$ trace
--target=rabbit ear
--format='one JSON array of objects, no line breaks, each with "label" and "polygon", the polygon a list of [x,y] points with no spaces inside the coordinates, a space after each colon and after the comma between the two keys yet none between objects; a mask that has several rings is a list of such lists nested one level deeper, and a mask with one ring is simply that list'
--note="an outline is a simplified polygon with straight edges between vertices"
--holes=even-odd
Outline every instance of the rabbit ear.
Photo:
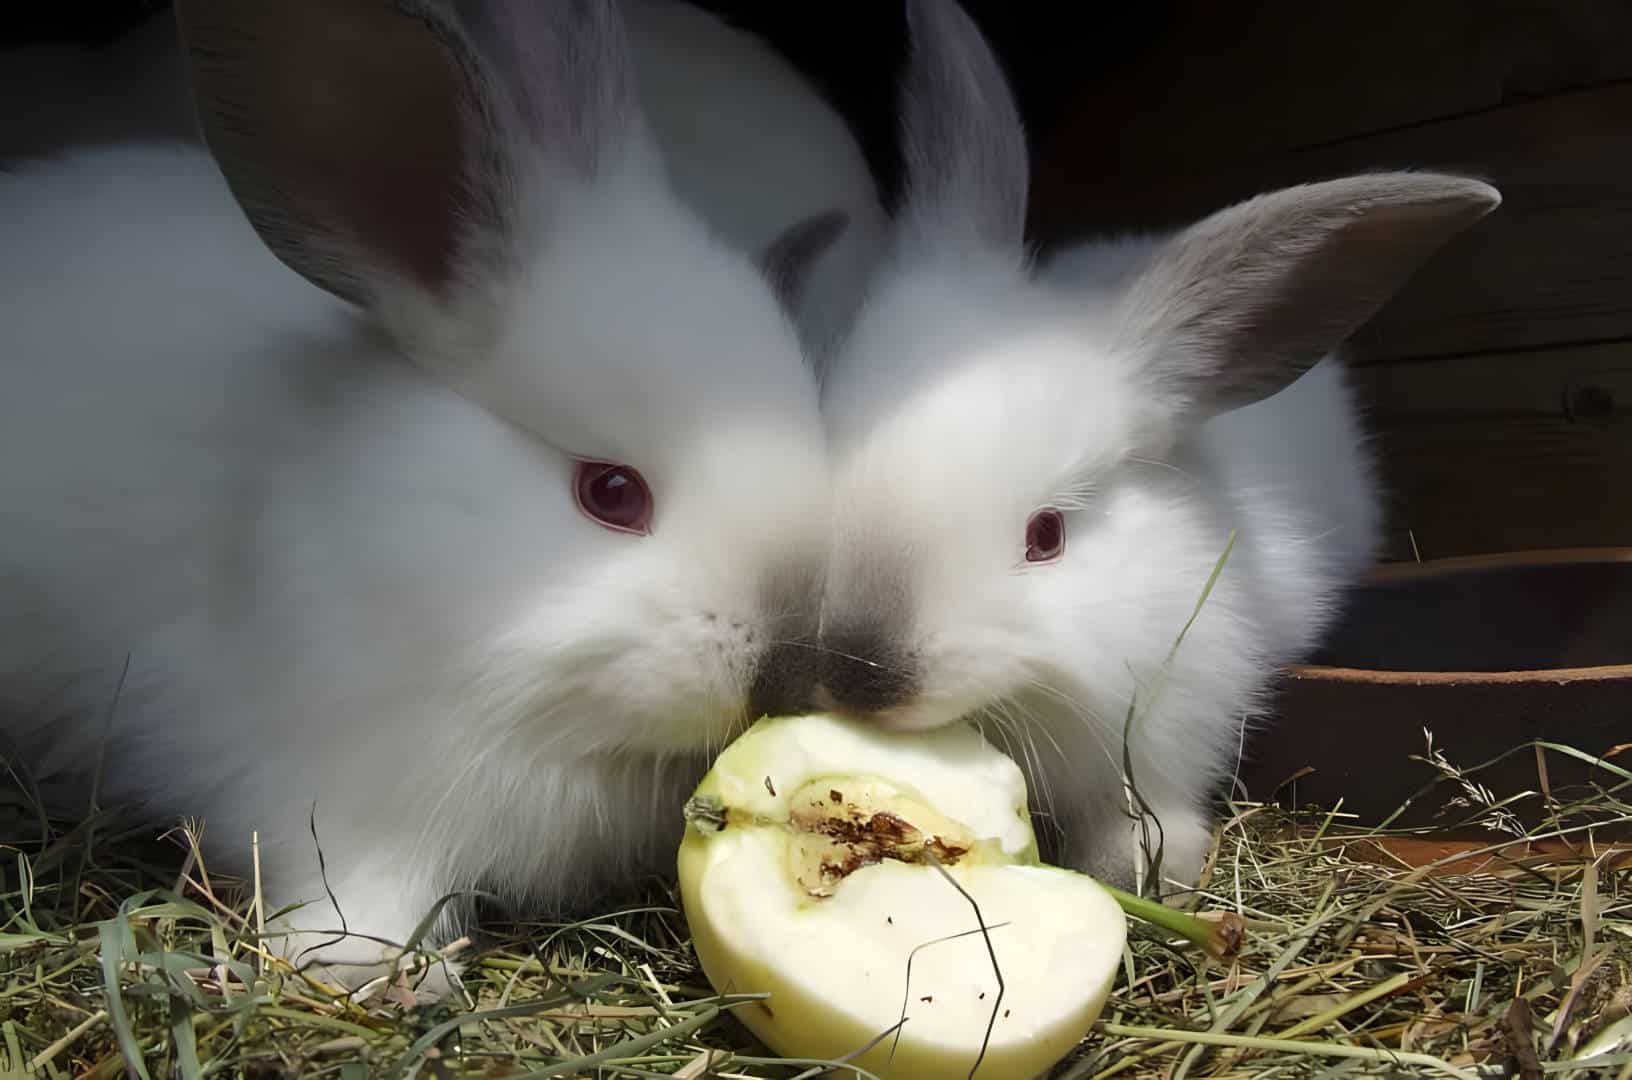
[{"label": "rabbit ear", "polygon": [[523,192],[517,173],[558,166],[563,177],[591,173],[603,152],[636,125],[633,79],[617,11],[605,0],[484,0],[480,3],[304,0],[179,0],[178,13],[202,128],[231,189],[263,239],[283,261],[321,287],[355,302],[371,302],[382,280],[405,281],[441,293],[463,272],[476,247],[472,230],[489,230],[500,238],[515,228]]},{"label": "rabbit ear", "polygon": [[907,181],[901,225],[918,244],[937,245],[972,242],[981,247],[1018,250],[1023,242],[1029,174],[1026,140],[1019,114],[1001,68],[975,24],[954,0],[907,0],[911,53],[902,89],[902,139]]},{"label": "rabbit ear", "polygon": [[781,234],[761,253],[758,264],[784,308],[790,311],[794,309],[811,272],[820,259],[838,240],[850,223],[850,217],[845,211],[835,209],[812,215],[792,225]]},{"label": "rabbit ear", "polygon": [[1244,202],[1207,218],[1162,245],[1120,298],[1116,323],[1121,345],[1138,357],[1170,408],[1201,419],[1268,397],[1298,378],[1370,318],[1442,244],[1498,206],[1497,190],[1478,180],[1435,174],[1384,173],[1294,187]]},{"label": "rabbit ear", "polygon": [[[604,151],[614,149],[639,123],[638,93],[629,42],[616,0],[482,0],[403,0],[405,9],[422,15],[461,60],[478,108],[487,111],[508,94],[520,130],[513,133],[533,151],[566,164],[579,175],[593,175]],[[461,35],[474,51],[460,49]],[[491,134],[502,142],[503,130]]]}]

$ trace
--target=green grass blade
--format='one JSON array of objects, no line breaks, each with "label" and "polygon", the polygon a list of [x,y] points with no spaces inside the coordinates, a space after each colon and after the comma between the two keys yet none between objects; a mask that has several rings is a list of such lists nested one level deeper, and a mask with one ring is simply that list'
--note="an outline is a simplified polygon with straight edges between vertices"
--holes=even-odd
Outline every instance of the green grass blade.
[{"label": "green grass blade", "polygon": [[99,933],[106,1008],[108,1012],[110,1026],[114,1033],[127,1067],[140,1080],[150,1080],[150,1076],[124,1004],[119,975],[125,953],[124,944],[130,930],[122,918],[109,919],[99,925]]}]

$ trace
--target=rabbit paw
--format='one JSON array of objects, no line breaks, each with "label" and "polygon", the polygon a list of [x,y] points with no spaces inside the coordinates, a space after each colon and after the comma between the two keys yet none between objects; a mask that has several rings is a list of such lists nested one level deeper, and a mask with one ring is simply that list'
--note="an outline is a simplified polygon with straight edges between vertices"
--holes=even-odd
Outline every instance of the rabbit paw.
[{"label": "rabbit paw", "polygon": [[386,1000],[408,1007],[434,1003],[460,992],[463,963],[450,955],[424,948],[407,952],[397,947],[362,938],[310,932],[288,934],[280,951],[299,977],[322,984],[333,992],[359,1002]]},{"label": "rabbit paw", "polygon": [[[382,995],[405,1005],[442,999],[457,990],[461,965],[453,958],[462,946],[440,950],[418,942],[412,950],[402,947],[419,932],[432,904],[415,904],[411,898],[425,893],[416,883],[358,874],[335,883],[332,903],[309,903],[290,908],[267,928],[266,949],[299,974],[358,1000],[372,1000]],[[324,896],[321,880],[301,891]]]},{"label": "rabbit paw", "polygon": [[1142,883],[1159,839],[1161,847],[1160,894],[1179,892],[1195,887],[1214,843],[1208,816],[1192,808],[1164,807],[1154,813],[1161,830],[1151,823],[1148,830],[1122,814],[1087,833],[1071,852],[1070,864],[1106,883],[1130,890]]}]

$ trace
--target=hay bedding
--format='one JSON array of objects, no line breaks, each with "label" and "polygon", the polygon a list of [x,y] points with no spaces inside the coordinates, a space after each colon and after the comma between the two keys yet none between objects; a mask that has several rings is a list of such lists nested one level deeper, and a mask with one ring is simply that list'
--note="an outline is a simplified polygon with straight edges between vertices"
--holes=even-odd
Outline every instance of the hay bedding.
[{"label": "hay bedding", "polygon": [[[1162,932],[1136,925],[1118,987],[1095,1035],[1054,1073],[1075,1080],[1106,1077],[1547,1076],[1632,1076],[1632,853],[1600,843],[1605,822],[1632,823],[1632,775],[1612,760],[1593,759],[1600,782],[1587,798],[1565,806],[1555,793],[1491,793],[1430,745],[1424,758],[1441,771],[1447,812],[1495,833],[1488,847],[1417,867],[1399,834],[1351,828],[1340,814],[1296,815],[1268,806],[1238,805],[1220,831],[1204,887],[1187,901],[1196,912],[1235,913],[1249,931],[1236,956],[1217,960]],[[467,999],[416,1008],[404,985],[378,987],[350,1001],[259,952],[255,885],[211,876],[185,827],[156,840],[102,812],[70,826],[42,821],[19,791],[8,827],[0,935],[0,1055],[9,1076],[292,1077],[812,1077],[828,1071],[824,1064],[773,1060],[729,1016],[748,997],[717,997],[696,969],[672,892],[655,883],[647,903],[576,924],[522,927],[494,941],[452,946],[468,962]],[[1545,827],[1525,831],[1514,812],[1526,804],[1546,815]]]}]

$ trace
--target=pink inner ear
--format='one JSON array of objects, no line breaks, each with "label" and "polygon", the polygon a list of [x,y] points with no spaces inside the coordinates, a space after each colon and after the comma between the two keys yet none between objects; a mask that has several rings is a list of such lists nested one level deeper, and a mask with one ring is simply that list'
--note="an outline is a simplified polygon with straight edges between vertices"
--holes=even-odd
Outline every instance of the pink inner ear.
[{"label": "pink inner ear", "polygon": [[383,162],[358,162],[341,182],[350,200],[350,240],[376,261],[433,293],[442,294],[451,282],[458,240],[457,220],[448,177],[447,165],[423,159],[390,166]]},{"label": "pink inner ear", "polygon": [[427,24],[386,4],[268,4],[196,0],[181,5],[179,16],[190,56],[200,115],[209,145],[250,219],[274,253],[317,285],[354,301],[369,302],[372,277],[400,275],[435,291],[445,288],[453,268],[465,171],[459,112],[465,89],[455,61]]},{"label": "pink inner ear", "polygon": [[634,82],[617,12],[610,0],[497,0],[455,4],[441,0],[412,14],[385,3],[257,3],[252,0],[178,0],[200,113],[210,146],[244,209],[271,250],[318,286],[355,302],[369,304],[380,279],[401,278],[444,293],[453,279],[469,226],[504,231],[513,208],[515,138],[533,141],[540,152],[586,172],[594,166],[598,145],[637,112]]},{"label": "pink inner ear", "polygon": [[451,280],[459,240],[460,208],[466,177],[460,109],[461,78],[454,63],[424,26],[412,23],[415,33],[411,49],[404,35],[400,74],[393,84],[361,90],[354,106],[351,145],[337,147],[328,158],[335,166],[330,189],[341,193],[356,242],[368,256],[435,293],[444,291]]}]

